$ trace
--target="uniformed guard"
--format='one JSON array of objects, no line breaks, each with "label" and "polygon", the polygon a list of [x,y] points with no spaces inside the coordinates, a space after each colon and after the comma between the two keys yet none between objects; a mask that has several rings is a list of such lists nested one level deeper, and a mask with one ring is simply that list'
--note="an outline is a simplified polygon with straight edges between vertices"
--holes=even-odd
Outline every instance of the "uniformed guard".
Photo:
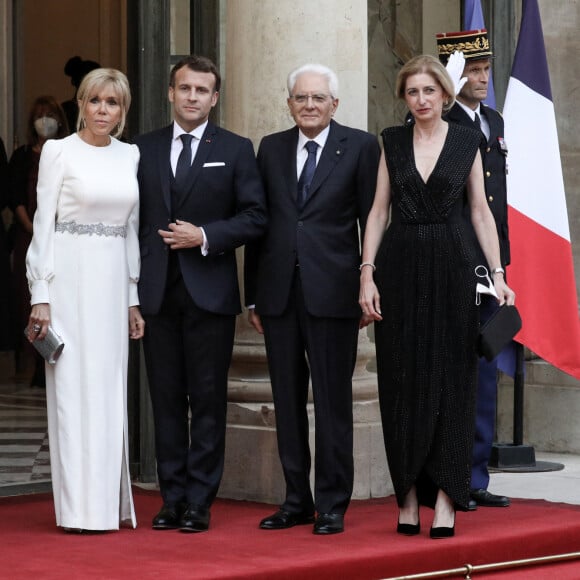
[{"label": "uniformed guard", "polygon": [[[463,53],[464,59],[454,61],[464,64],[463,71],[459,70],[455,80],[458,91],[455,104],[446,116],[447,121],[478,129],[483,133],[481,150],[487,201],[495,219],[500,244],[502,267],[492,271],[493,276],[505,276],[504,268],[510,263],[506,182],[508,149],[504,137],[504,124],[502,116],[494,109],[481,102],[486,99],[493,55],[486,29],[437,34],[437,45],[439,58],[453,77],[450,59],[457,59],[457,51]],[[475,509],[479,506],[492,507],[506,507],[510,505],[509,498],[493,494],[488,491],[489,478],[488,465],[491,453],[495,429],[497,390],[497,359],[490,362],[481,357],[479,367],[475,437],[473,454],[470,509]],[[494,297],[483,296],[480,313],[481,324],[488,320],[498,306]],[[485,264],[482,252],[480,263]]]}]

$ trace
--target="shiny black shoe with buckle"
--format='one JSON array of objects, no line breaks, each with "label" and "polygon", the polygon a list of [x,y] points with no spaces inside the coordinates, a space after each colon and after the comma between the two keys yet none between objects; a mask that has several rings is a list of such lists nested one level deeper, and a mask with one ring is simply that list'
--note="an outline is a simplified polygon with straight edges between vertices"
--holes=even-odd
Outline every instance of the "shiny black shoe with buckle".
[{"label": "shiny black shoe with buckle", "polygon": [[510,501],[508,497],[493,494],[485,489],[471,489],[470,494],[471,500],[475,501],[477,506],[486,507],[507,507],[510,505]]},{"label": "shiny black shoe with buckle", "polygon": [[160,511],[152,520],[152,528],[155,530],[178,529],[182,514],[185,508],[185,504],[177,503],[176,504],[164,503]]},{"label": "shiny black shoe with buckle", "polygon": [[298,513],[291,513],[281,509],[273,514],[261,520],[258,528],[263,529],[274,530],[291,528],[297,525],[311,524],[315,521],[314,514]]}]

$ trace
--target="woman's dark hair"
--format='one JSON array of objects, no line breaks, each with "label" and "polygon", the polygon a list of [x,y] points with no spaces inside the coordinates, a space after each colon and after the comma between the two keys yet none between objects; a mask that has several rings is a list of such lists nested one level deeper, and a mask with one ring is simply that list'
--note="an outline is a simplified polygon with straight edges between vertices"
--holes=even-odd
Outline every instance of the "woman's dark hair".
[{"label": "woman's dark hair", "polygon": [[65,65],[64,70],[65,75],[71,77],[71,83],[78,89],[82,80],[86,74],[100,67],[100,66],[96,61],[84,60],[78,56],[74,56],[69,59]]}]

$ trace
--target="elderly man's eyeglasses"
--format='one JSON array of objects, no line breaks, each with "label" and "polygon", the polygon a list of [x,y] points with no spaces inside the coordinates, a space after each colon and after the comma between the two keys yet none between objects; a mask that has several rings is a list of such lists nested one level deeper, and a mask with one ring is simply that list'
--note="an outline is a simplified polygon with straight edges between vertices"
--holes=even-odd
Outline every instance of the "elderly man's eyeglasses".
[{"label": "elderly man's eyeglasses", "polygon": [[290,97],[295,103],[300,104],[306,104],[310,98],[314,104],[319,105],[324,104],[332,95],[322,94],[307,95],[303,94],[297,94]]}]

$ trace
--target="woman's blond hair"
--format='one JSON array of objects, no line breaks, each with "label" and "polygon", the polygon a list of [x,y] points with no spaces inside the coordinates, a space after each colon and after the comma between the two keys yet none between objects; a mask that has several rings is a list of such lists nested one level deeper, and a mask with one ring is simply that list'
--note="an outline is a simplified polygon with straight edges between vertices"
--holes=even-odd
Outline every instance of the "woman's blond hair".
[{"label": "woman's blond hair", "polygon": [[112,86],[115,93],[120,102],[121,110],[121,118],[117,127],[112,136],[117,137],[121,136],[125,126],[127,114],[131,101],[131,94],[128,80],[124,73],[118,70],[110,68],[98,68],[88,73],[83,79],[78,89],[77,96],[79,107],[79,113],[77,121],[77,131],[81,130],[85,125],[84,116],[85,109],[88,102],[91,98],[99,93],[105,87]]},{"label": "woman's blond hair", "polygon": [[449,98],[444,101],[443,110],[444,113],[450,110],[455,101],[455,88],[452,80],[444,66],[434,57],[430,55],[420,55],[411,59],[402,67],[397,76],[395,93],[398,98],[404,99],[405,93],[406,83],[409,77],[418,74],[428,74],[435,79]]}]

